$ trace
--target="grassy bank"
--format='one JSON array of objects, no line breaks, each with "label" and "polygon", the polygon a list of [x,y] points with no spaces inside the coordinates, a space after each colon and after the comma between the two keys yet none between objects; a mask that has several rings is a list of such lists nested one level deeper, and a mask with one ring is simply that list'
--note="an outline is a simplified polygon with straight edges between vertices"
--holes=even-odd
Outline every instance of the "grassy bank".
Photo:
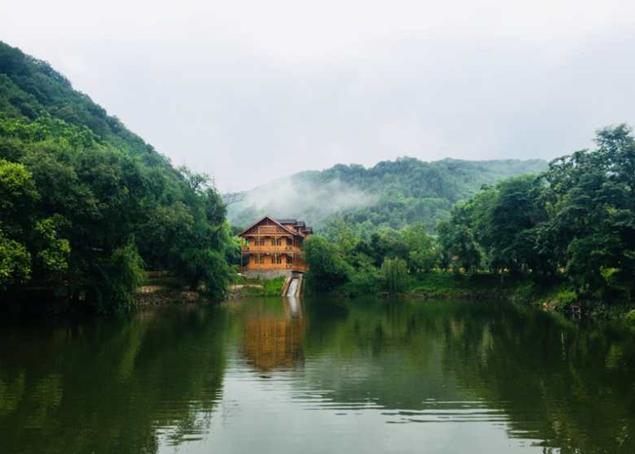
[{"label": "grassy bank", "polygon": [[[179,280],[169,273],[161,271],[147,272],[143,282],[137,291],[135,301],[137,306],[154,306],[194,302],[203,303],[208,303],[216,301],[207,296],[204,291],[193,291],[184,287]],[[228,298],[247,297],[259,297],[280,296],[286,279],[282,277],[271,279],[255,279],[238,276],[229,288]]]},{"label": "grassy bank", "polygon": [[507,299],[515,303],[534,305],[546,310],[572,314],[599,319],[624,319],[635,326],[635,306],[629,302],[622,304],[608,304],[600,300],[585,299],[578,296],[574,290],[565,282],[555,282],[548,284],[539,284],[526,277],[516,278],[505,276],[486,274],[476,274],[472,276],[459,275],[443,272],[432,272],[412,278],[405,293],[412,296],[434,299],[444,298],[495,299]]},{"label": "grassy bank", "polygon": [[234,284],[230,288],[231,297],[258,296],[266,297],[273,296],[280,296],[285,282],[286,277],[279,277],[271,279],[247,278],[243,276],[239,276]]},{"label": "grassy bank", "polygon": [[518,280],[506,279],[502,279],[498,276],[486,274],[479,274],[471,276],[461,275],[457,275],[445,272],[432,272],[412,277],[408,285],[407,294],[414,295],[421,297],[438,299],[447,298],[498,298],[507,296],[511,291],[519,285]]},{"label": "grassy bank", "polygon": [[[349,281],[334,288],[332,292],[344,296],[353,296],[375,294],[398,294],[408,298],[425,299],[471,299],[475,300],[504,299],[520,304],[529,304],[551,311],[598,319],[626,319],[635,326],[635,306],[632,302],[616,303],[608,303],[598,298],[592,299],[579,297],[571,286],[564,281],[555,281],[548,283],[537,283],[527,276],[515,276],[485,273],[459,274],[437,270],[432,272],[417,274],[400,273],[400,289],[391,291],[389,283],[380,273],[357,275]],[[312,284],[312,276],[308,276],[307,283]]]},{"label": "grassy bank", "polygon": [[157,306],[161,306],[173,304],[194,303],[209,303],[217,301],[200,291],[192,291],[183,286],[181,282],[170,273],[163,271],[151,271],[146,273],[142,284],[137,290],[135,296],[135,305],[138,307]]}]

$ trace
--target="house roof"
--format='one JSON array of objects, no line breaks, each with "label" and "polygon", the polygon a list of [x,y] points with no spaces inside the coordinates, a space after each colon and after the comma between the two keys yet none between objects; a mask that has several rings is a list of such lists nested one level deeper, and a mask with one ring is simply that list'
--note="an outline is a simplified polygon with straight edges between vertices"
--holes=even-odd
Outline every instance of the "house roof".
[{"label": "house roof", "polygon": [[304,236],[301,232],[295,231],[289,228],[278,221],[268,216],[265,216],[259,220],[248,227],[238,234],[238,236],[241,236],[251,229],[259,224],[263,221],[268,219],[289,233],[293,235],[302,236]]}]

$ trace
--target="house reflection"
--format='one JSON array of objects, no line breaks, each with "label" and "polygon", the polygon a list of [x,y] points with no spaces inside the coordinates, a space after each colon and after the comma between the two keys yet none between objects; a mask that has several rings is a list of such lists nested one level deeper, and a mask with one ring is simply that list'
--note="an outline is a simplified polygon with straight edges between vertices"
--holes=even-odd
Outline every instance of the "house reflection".
[{"label": "house reflection", "polygon": [[293,298],[282,298],[281,303],[285,310],[278,314],[260,314],[246,320],[244,327],[243,351],[246,358],[253,367],[262,372],[267,372],[277,369],[284,369],[291,368],[302,362],[304,357],[302,348],[305,325],[305,320],[302,315],[302,309],[300,300]]}]

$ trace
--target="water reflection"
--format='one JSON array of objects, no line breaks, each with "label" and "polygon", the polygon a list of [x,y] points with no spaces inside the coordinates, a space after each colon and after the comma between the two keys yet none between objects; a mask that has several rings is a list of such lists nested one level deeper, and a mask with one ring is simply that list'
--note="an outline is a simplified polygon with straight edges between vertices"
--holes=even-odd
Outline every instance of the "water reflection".
[{"label": "water reflection", "polygon": [[157,452],[160,434],[166,442],[174,444],[200,436],[208,426],[206,419],[213,409],[221,391],[225,364],[221,337],[223,319],[195,309],[143,313],[130,320],[96,321],[74,325],[41,323],[24,326],[3,326],[0,345],[0,453],[93,453],[112,452],[124,453]]},{"label": "water reflection", "polygon": [[[300,301],[294,297],[277,300],[265,300],[261,302],[255,303],[256,307],[251,306],[244,321],[243,336],[243,351],[250,364],[260,371],[267,372],[277,369],[290,368],[295,367],[303,361],[303,336],[305,325],[301,309]],[[284,312],[282,316],[278,311],[267,310],[269,306],[282,307]]]},{"label": "water reflection", "polygon": [[49,322],[0,325],[0,453],[52,453],[223,452],[417,452],[635,452],[635,344],[633,334],[618,327],[574,324],[541,312],[500,303],[309,300],[252,299],[211,308],[183,307],[140,313],[130,319],[61,324]]}]

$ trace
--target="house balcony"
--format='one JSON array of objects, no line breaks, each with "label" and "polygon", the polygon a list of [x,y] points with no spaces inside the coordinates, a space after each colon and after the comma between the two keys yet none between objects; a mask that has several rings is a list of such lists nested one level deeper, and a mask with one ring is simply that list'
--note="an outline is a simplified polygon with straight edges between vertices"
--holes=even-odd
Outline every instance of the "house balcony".
[{"label": "house balcony", "polygon": [[273,263],[250,263],[244,265],[240,267],[241,271],[260,271],[283,270],[287,270],[299,272],[305,272],[308,270],[308,266],[304,263],[283,263],[279,264]]},{"label": "house balcony", "polygon": [[245,253],[261,253],[280,254],[285,253],[300,254],[302,253],[302,249],[296,246],[280,245],[272,245],[269,244],[265,245],[252,245],[244,246],[242,250],[244,254]]}]

